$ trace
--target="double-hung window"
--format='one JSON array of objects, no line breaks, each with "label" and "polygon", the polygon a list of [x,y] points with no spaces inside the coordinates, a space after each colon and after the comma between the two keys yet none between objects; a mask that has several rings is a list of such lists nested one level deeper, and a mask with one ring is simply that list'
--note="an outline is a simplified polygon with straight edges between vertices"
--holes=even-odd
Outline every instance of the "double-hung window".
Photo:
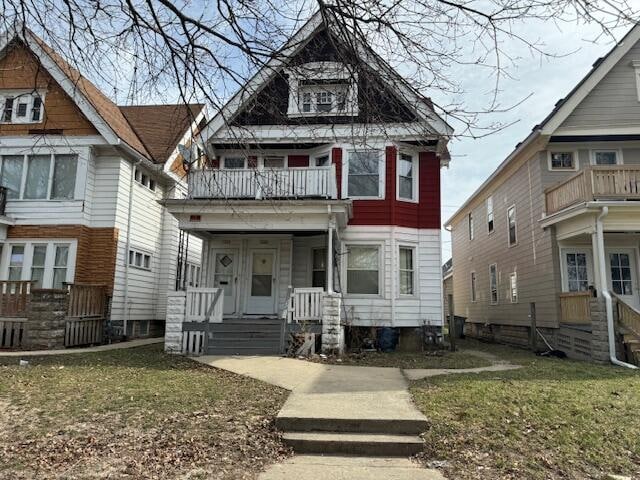
[{"label": "double-hung window", "polygon": [[9,260],[8,275],[8,280],[13,281],[18,281],[22,279],[22,274],[24,262],[25,252],[25,244],[18,244],[16,245],[12,245],[11,248]]},{"label": "double-hung window", "polygon": [[43,286],[44,276],[46,264],[47,244],[40,244],[36,245],[33,245],[33,250],[31,270],[31,279],[34,283],[34,288],[42,288]]},{"label": "double-hung window", "polygon": [[514,272],[510,274],[510,295],[511,303],[518,303],[517,277],[517,274],[518,273]]},{"label": "double-hung window", "polygon": [[46,288],[63,289],[66,283],[72,281],[75,253],[75,242],[70,242],[50,240],[28,240],[22,242],[8,245],[7,257],[3,259],[7,266],[7,278],[11,281],[32,281],[35,288]]},{"label": "double-hung window", "polygon": [[497,265],[492,263],[489,268],[490,302],[492,304],[498,304],[498,286]]},{"label": "double-hung window", "polygon": [[379,246],[360,246],[352,245],[348,247],[347,262],[347,294],[361,294],[376,295],[380,293],[379,268]]},{"label": "double-hung window", "polygon": [[380,198],[382,190],[381,183],[381,172],[383,163],[381,159],[381,152],[378,150],[361,150],[349,152],[348,167],[347,196],[351,197],[361,197]]},{"label": "double-hung window", "polygon": [[327,252],[326,248],[317,248],[312,250],[312,287],[319,287],[326,288],[326,266]]},{"label": "double-hung window", "polygon": [[416,183],[417,177],[415,167],[414,157],[411,154],[401,153],[398,159],[397,170],[398,180],[397,184],[398,194],[398,199],[404,200],[415,201],[417,200],[417,187]]},{"label": "double-hung window", "polygon": [[74,154],[37,154],[33,155],[5,155],[1,157],[2,161],[0,172],[0,185],[7,189],[7,198],[12,199],[47,200],[66,200],[75,198],[75,192],[78,162],[78,156]]},{"label": "double-hung window", "polygon": [[414,281],[415,275],[414,248],[410,247],[399,247],[399,279],[400,295],[414,295]]},{"label": "double-hung window", "polygon": [[493,204],[493,200],[492,196],[491,196],[487,198],[486,209],[487,207],[487,223],[488,233],[492,233],[494,230],[494,219]]},{"label": "double-hung window", "polygon": [[517,235],[516,214],[516,210],[515,205],[509,208],[507,212],[508,230],[508,242],[509,246],[514,246],[517,242]]}]

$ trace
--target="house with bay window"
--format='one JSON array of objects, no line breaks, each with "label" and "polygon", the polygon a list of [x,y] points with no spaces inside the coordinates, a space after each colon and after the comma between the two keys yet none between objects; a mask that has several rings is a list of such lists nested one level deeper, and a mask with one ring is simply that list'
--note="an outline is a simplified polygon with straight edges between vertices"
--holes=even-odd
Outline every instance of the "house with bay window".
[{"label": "house with bay window", "polygon": [[522,345],[543,344],[539,332],[555,347],[576,358],[617,363],[623,362],[640,363],[640,185],[640,27],[634,27],[606,56],[597,60],[589,72],[553,110],[515,149],[447,222],[452,234],[454,307],[455,315],[466,317],[467,335]]},{"label": "house with bay window", "polygon": [[[323,335],[323,345],[335,340],[334,346],[341,349],[342,327],[364,328],[391,327],[401,329],[401,340],[424,327],[440,330],[443,319],[440,236],[440,171],[449,161],[446,145],[453,130],[436,112],[430,100],[412,88],[402,77],[369,48],[336,26],[330,15],[315,14],[290,40],[207,124],[201,135],[207,155],[187,173],[188,192],[185,199],[167,199],[163,203],[178,220],[181,229],[203,240],[202,288],[220,292],[221,313],[210,327],[207,348],[208,353],[278,353],[284,348],[282,331],[303,329]],[[190,332],[178,322],[166,331],[167,350],[178,349]],[[187,291],[187,301],[178,292],[168,300],[189,308],[194,302]]]},{"label": "house with bay window", "polygon": [[177,222],[158,201],[183,197],[186,192],[185,172],[178,145],[190,145],[194,134],[204,122],[204,105],[118,106],[33,33],[25,30],[4,33],[0,41],[0,282],[31,281],[33,288],[58,289],[67,284],[97,284],[105,286],[111,299],[111,321],[129,335],[137,336],[164,329],[166,291],[180,285],[198,285],[199,279],[201,240],[179,233]]}]

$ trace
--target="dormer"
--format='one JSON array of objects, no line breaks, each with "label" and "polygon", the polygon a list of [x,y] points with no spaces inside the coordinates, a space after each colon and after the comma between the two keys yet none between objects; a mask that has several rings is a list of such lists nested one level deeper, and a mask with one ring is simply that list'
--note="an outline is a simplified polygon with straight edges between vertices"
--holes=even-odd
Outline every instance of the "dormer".
[{"label": "dormer", "polygon": [[29,90],[3,90],[0,90],[0,123],[7,124],[36,124],[41,122],[43,118],[44,106],[44,92],[34,91],[33,89]]},{"label": "dormer", "polygon": [[327,62],[313,62],[297,65],[286,70],[289,87],[289,94],[287,116],[292,117],[347,116],[358,116],[358,89],[357,74],[345,64],[325,61]]}]

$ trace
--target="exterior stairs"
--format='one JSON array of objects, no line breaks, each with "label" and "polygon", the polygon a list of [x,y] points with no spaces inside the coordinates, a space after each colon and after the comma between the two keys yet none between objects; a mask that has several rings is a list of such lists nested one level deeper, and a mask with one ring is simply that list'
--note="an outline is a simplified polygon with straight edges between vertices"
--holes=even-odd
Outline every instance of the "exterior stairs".
[{"label": "exterior stairs", "polygon": [[628,359],[632,363],[640,367],[640,337],[631,332],[627,330],[627,332],[623,334],[623,343],[624,343]]},{"label": "exterior stairs", "polygon": [[283,432],[283,441],[297,453],[308,454],[395,457],[404,457],[413,455],[422,451],[424,444],[419,434],[426,429],[426,422],[420,419],[395,420],[377,419],[315,418],[287,416],[281,412],[276,419],[276,427]]},{"label": "exterior stairs", "polygon": [[271,317],[255,317],[231,318],[223,319],[222,323],[210,324],[209,337],[206,355],[280,355],[282,350],[282,339],[283,319]]}]

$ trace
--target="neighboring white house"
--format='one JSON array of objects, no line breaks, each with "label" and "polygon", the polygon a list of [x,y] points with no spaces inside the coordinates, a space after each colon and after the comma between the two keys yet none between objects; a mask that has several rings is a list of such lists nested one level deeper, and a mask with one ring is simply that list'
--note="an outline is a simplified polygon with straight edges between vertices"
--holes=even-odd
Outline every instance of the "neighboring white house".
[{"label": "neighboring white house", "polygon": [[199,283],[201,240],[180,234],[176,221],[159,202],[164,199],[184,197],[186,189],[182,159],[176,148],[180,144],[191,145],[191,138],[205,120],[204,105],[117,106],[34,34],[28,31],[5,35],[0,41],[0,185],[7,201],[0,213],[1,235],[0,280],[32,280],[37,288],[61,288],[65,283],[104,284],[112,294],[111,317],[114,325],[125,325],[128,336],[143,336],[164,329],[166,292],[176,288],[178,278],[180,286]]}]

